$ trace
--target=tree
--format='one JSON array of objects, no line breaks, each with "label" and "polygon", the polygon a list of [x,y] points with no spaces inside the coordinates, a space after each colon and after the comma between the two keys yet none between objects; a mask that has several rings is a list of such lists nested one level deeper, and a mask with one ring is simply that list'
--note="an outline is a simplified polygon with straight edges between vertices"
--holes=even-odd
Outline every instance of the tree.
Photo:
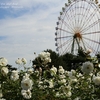
[{"label": "tree", "polygon": [[[50,54],[51,61],[52,62],[48,63],[50,69],[51,68],[53,64],[57,69],[59,66],[63,66],[65,68],[66,65],[64,61],[63,60],[63,56],[59,56],[59,54],[54,51],[50,50],[52,49],[46,49],[48,50],[44,50],[44,52],[49,52]],[[38,66],[35,68],[39,69],[39,67],[42,67],[41,64],[42,63],[40,58],[38,57],[36,58],[34,58],[36,59],[32,61],[33,65],[34,65]]]},{"label": "tree", "polygon": [[[44,50],[44,52],[49,52],[50,54],[51,62],[48,64],[50,69],[52,66],[53,65],[58,68],[59,66],[63,66],[64,69],[68,70],[75,69],[79,66],[81,66],[79,65],[86,61],[91,60],[91,56],[89,54],[85,54],[82,50],[83,49],[79,50],[79,51],[77,55],[74,55],[70,53],[67,53],[63,55],[60,55],[54,51],[50,50],[52,49],[46,49],[48,50]],[[40,58],[36,58],[36,59],[32,61],[34,66],[35,65],[38,67],[36,68],[42,67],[41,64],[41,59]]]}]

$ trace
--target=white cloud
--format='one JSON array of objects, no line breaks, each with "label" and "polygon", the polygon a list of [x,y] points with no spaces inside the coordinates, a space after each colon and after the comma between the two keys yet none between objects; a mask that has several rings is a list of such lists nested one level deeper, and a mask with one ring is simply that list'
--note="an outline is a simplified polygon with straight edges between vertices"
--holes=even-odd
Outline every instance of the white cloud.
[{"label": "white cloud", "polygon": [[[26,7],[28,11],[24,12],[23,14],[16,17],[12,17],[11,15],[7,15],[5,19],[1,19],[0,22],[0,35],[6,36],[8,37],[4,40],[0,41],[0,56],[6,57],[8,59],[9,63],[10,64],[14,65],[16,59],[21,57],[25,57],[26,59],[30,60],[34,59],[34,52],[38,53],[37,54],[44,50],[49,49],[55,50],[55,40],[54,42],[55,34],[54,36],[56,24],[57,18],[59,15],[60,10],[62,6],[63,3],[64,6],[64,1],[62,2],[62,0],[25,0],[17,0],[16,4],[17,3],[22,6],[23,6],[23,9],[26,9]],[[11,14],[19,13],[21,9],[13,9],[10,11],[9,11],[10,9],[7,10],[10,12],[11,12]],[[42,9],[41,3],[48,7],[44,11],[44,8]],[[15,2],[15,0],[12,0],[8,2]],[[36,6],[41,6],[40,8]],[[35,6],[35,10],[34,8]]]},{"label": "white cloud", "polygon": [[[0,56],[6,57],[8,59],[9,63],[10,64],[14,65],[16,59],[19,58],[25,57],[28,61],[34,59],[34,52],[38,53],[37,54],[44,50],[49,49],[55,50],[56,49],[55,44],[54,37],[55,39],[55,30],[57,19],[62,8],[67,1],[65,0],[61,1],[63,0],[16,0],[18,1],[12,0],[2,0],[0,3],[5,3],[5,4],[9,3],[10,7],[8,9],[4,9],[7,10],[8,14],[7,13],[4,19],[0,19],[0,36],[4,36],[8,37],[3,40],[0,40]],[[11,6],[16,6],[16,5],[20,8],[11,8]],[[1,8],[0,10],[2,10]]]}]

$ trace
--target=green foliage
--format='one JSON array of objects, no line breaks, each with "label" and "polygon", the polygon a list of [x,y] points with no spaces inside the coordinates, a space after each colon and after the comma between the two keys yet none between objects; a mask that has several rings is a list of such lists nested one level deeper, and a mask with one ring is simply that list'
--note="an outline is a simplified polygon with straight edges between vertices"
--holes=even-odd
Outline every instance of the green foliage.
[{"label": "green foliage", "polygon": [[[33,69],[29,71],[29,68],[25,67],[24,66],[26,65],[20,64],[23,65],[23,66],[24,70],[19,70],[18,73],[19,77],[15,80],[11,79],[12,72],[16,69],[9,65],[3,66],[4,62],[1,63],[0,68],[1,73],[0,74],[0,95],[0,99],[5,98],[3,99],[10,100],[27,100],[25,99],[32,100],[80,100],[99,100],[100,98],[100,67],[98,67],[97,58],[92,58],[89,63],[89,60],[85,57],[80,56],[82,55],[78,55],[76,56],[68,53],[62,56],[59,56],[58,54],[51,50],[44,51],[46,52],[50,52],[50,54],[51,62],[43,63],[43,61],[38,56],[33,62],[33,64],[36,64],[37,69]],[[22,82],[27,80],[28,83],[24,83],[25,86],[29,88],[25,90],[24,85],[22,88]],[[72,63],[75,64],[74,67],[77,65],[76,69],[72,68]],[[22,90],[28,91],[26,93],[22,94]],[[29,98],[25,97],[25,96],[30,95],[30,97]],[[88,62],[84,64],[83,64],[86,60]],[[41,70],[40,71],[40,66],[43,69]],[[87,68],[84,70],[82,70],[82,68]],[[16,77],[16,74],[13,75],[15,75],[14,78]],[[86,71],[88,72],[86,74],[85,71]],[[97,64],[97,66],[94,65]],[[8,69],[8,70],[6,69],[7,67]],[[87,70],[89,70],[91,71],[87,71]],[[28,82],[32,81],[31,82],[31,83]],[[32,88],[29,87],[33,86],[32,87]],[[2,94],[3,94],[2,97],[1,94]],[[81,62],[81,67],[80,65]],[[3,70],[1,69],[4,68]]]},{"label": "green foliage", "polygon": [[[87,54],[86,54],[81,50],[79,50],[78,55],[74,55],[70,53],[67,53],[63,55],[59,56],[59,54],[58,54],[54,51],[50,50],[52,49],[46,49],[48,50],[44,50],[44,52],[49,52],[50,54],[51,59],[52,59],[50,64],[49,62],[49,67],[52,67],[52,65],[56,66],[57,69],[59,66],[63,66],[64,69],[69,70],[73,69],[77,69],[77,67],[81,64],[86,61],[91,61],[91,56]],[[42,62],[40,58],[37,58],[31,62],[33,62],[33,65],[37,65],[37,67],[38,69],[40,65],[42,68],[41,63]]]}]

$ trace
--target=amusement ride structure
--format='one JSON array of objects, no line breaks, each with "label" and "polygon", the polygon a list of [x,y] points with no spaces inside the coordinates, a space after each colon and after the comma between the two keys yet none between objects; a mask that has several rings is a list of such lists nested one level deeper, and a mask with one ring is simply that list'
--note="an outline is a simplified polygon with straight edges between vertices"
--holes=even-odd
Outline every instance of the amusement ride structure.
[{"label": "amusement ride structure", "polygon": [[92,51],[91,54],[97,54],[100,50],[100,7],[99,9],[100,5],[99,2],[96,0],[69,0],[67,1],[69,2],[65,3],[65,7],[62,7],[62,11],[60,13],[60,17],[59,15],[58,20],[55,35],[56,36],[55,39],[56,43],[55,44],[57,48],[55,49],[58,51],[59,55],[63,55],[67,53],[77,54],[78,52],[78,50],[84,50],[82,51],[87,52]]}]

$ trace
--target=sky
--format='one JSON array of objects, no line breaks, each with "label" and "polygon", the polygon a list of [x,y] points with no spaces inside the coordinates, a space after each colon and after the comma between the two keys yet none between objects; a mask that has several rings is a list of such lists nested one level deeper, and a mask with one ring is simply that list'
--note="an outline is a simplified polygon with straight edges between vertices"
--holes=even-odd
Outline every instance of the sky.
[{"label": "sky", "polygon": [[28,61],[33,60],[35,57],[34,53],[35,51],[37,55],[41,52],[45,50],[50,49],[54,51],[56,51],[55,42],[55,31],[56,23],[58,19],[59,15],[59,13],[64,5],[67,1],[67,0],[27,0],[0,0],[0,57],[4,57],[8,60],[8,64],[9,64],[15,67],[15,60],[18,58],[26,58],[27,60]]},{"label": "sky", "polygon": [[57,26],[56,23],[58,21],[58,17],[60,16],[59,12],[62,11],[62,7],[64,7],[67,2],[67,0],[0,0],[0,57],[4,57],[8,60],[8,64],[9,64],[15,67],[16,66],[15,61],[18,58],[26,58],[29,63],[31,61],[29,60],[34,60],[35,56],[34,53],[35,51],[37,55],[41,52],[45,50],[50,49],[54,51],[56,51],[55,40],[55,27]]}]

